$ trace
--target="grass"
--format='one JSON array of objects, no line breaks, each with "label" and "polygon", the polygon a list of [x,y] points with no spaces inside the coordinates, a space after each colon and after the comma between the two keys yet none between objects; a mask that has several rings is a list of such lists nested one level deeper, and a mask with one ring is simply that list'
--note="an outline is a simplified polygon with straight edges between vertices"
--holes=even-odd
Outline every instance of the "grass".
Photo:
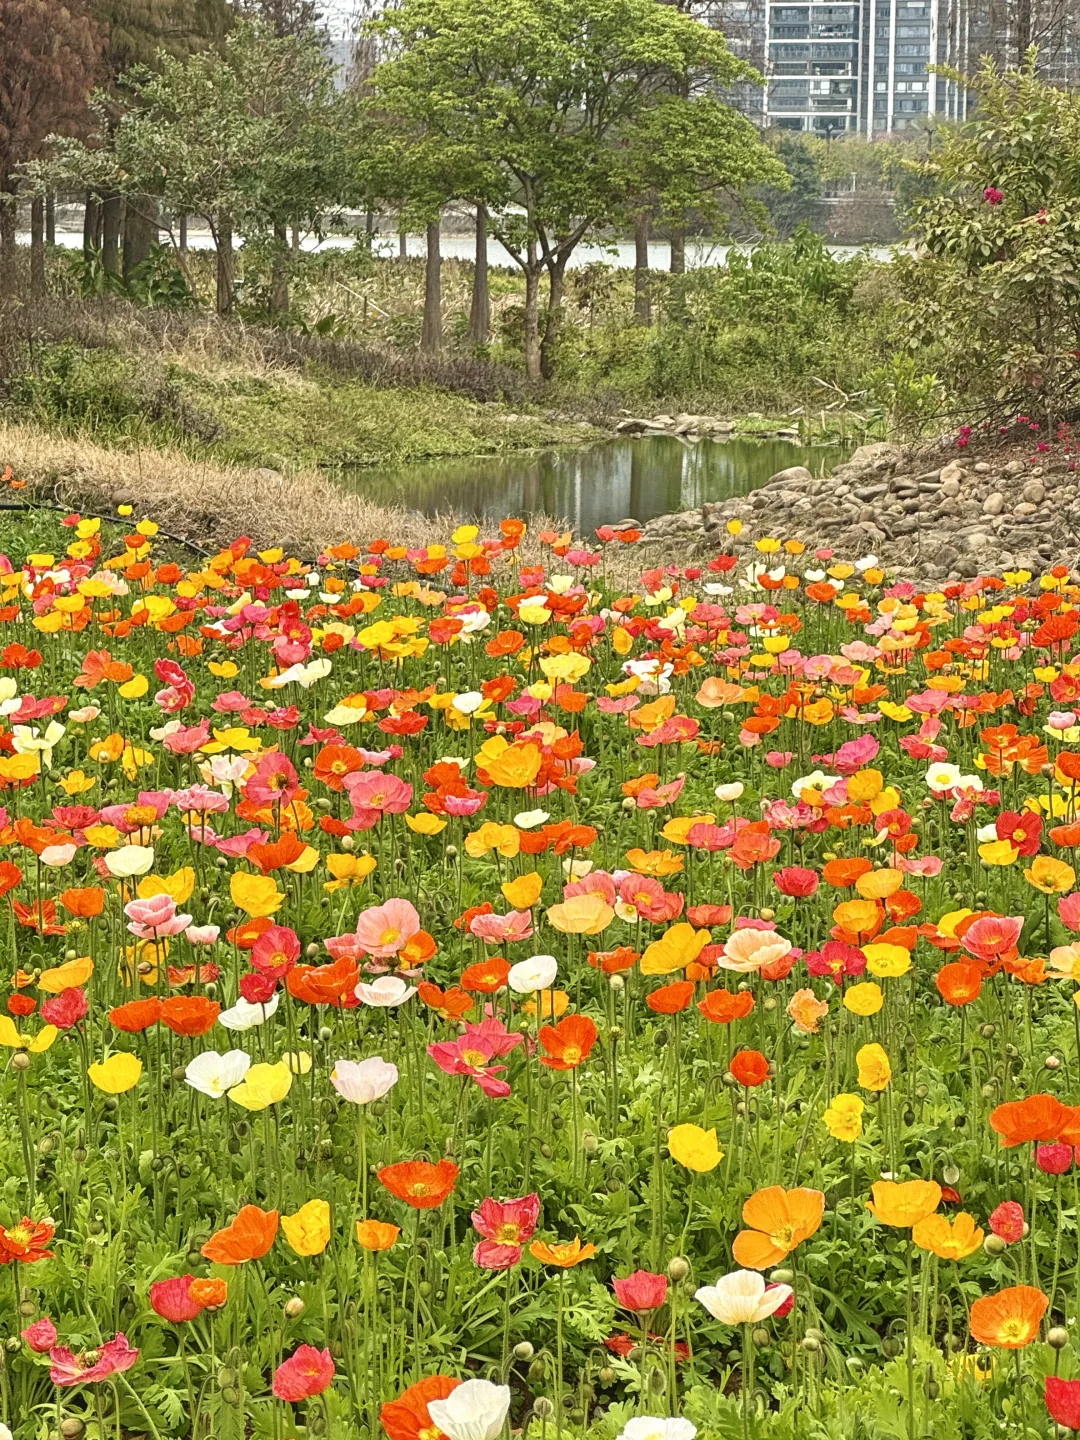
[{"label": "grass", "polygon": [[[452,515],[430,518],[409,509],[377,505],[310,469],[287,476],[211,460],[196,461],[178,448],[132,446],[126,450],[100,444],[81,436],[49,433],[37,426],[0,422],[0,469],[10,464],[17,476],[28,483],[30,494],[65,508],[112,514],[119,503],[134,503],[140,513],[153,515],[169,533],[214,549],[245,533],[262,546],[281,545],[303,556],[316,556],[325,546],[349,539],[359,543],[390,536],[413,547],[443,538],[455,521]],[[554,521],[536,515],[530,519],[538,530]]]}]

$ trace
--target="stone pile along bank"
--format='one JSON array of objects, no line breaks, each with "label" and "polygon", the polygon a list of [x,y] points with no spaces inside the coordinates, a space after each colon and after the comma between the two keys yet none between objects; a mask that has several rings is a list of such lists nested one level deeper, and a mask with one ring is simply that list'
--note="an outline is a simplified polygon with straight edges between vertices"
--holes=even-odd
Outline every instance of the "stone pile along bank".
[{"label": "stone pile along bank", "polygon": [[803,466],[786,469],[752,492],[690,511],[657,517],[643,526],[643,540],[666,556],[712,556],[728,542],[725,524],[733,518],[744,522],[744,537],[798,538],[811,549],[830,548],[843,561],[874,553],[881,565],[924,580],[946,581],[1022,567],[1037,573],[1055,562],[1072,563],[1080,540],[1080,483],[1063,460],[1040,465],[1017,459],[993,461],[957,452],[954,442],[942,441],[938,449],[911,451],[886,442],[862,446],[829,476],[816,478]]}]

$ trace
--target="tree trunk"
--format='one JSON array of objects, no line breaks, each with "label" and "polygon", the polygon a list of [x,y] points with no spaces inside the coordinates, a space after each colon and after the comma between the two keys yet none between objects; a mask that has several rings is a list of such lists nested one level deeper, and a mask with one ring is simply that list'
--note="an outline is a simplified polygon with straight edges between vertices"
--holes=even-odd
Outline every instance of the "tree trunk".
[{"label": "tree trunk", "polygon": [[216,245],[216,311],[221,316],[227,316],[232,313],[234,298],[233,271],[233,237],[231,216],[220,212],[217,222]]},{"label": "tree trunk", "polygon": [[87,192],[85,200],[83,235],[83,250],[85,259],[89,259],[99,247],[99,237],[101,228],[102,212],[102,206],[99,198]]},{"label": "tree trunk", "polygon": [[269,305],[271,316],[281,316],[289,310],[289,295],[287,261],[286,257],[289,243],[287,228],[283,225],[275,225],[274,230],[274,248],[272,262],[271,283]]},{"label": "tree trunk", "polygon": [[526,376],[529,381],[537,381],[540,377],[540,346],[538,322],[539,278],[539,267],[537,263],[535,241],[529,241],[525,273],[525,323],[524,352]]},{"label": "tree trunk", "polygon": [[45,198],[45,241],[48,246],[56,246],[56,217],[55,194],[50,191]]},{"label": "tree trunk", "polygon": [[178,218],[178,242],[180,254],[185,257],[188,252],[188,218],[185,213]]},{"label": "tree trunk", "polygon": [[294,225],[291,229],[291,248],[294,253],[298,253],[301,249],[301,235],[299,226]]},{"label": "tree trunk", "polygon": [[101,251],[103,268],[108,273],[114,275],[119,274],[120,255],[119,246],[122,211],[122,196],[112,193],[102,198],[102,238]]},{"label": "tree trunk", "polygon": [[398,259],[407,259],[407,233],[405,229],[399,229],[398,234]]},{"label": "tree trunk", "polygon": [[45,202],[43,196],[38,195],[31,198],[30,295],[36,299],[44,298],[46,291],[45,262]]},{"label": "tree trunk", "polygon": [[487,344],[490,334],[491,317],[489,287],[487,229],[487,212],[483,204],[478,204],[476,209],[475,258],[469,328],[469,340],[476,345]]},{"label": "tree trunk", "polygon": [[427,253],[425,273],[424,307],[421,343],[421,349],[427,353],[437,353],[442,347],[440,222],[437,220],[426,225],[426,247]]},{"label": "tree trunk", "polygon": [[122,260],[124,280],[128,281],[136,269],[148,259],[153,244],[157,241],[160,221],[157,198],[150,196],[129,196],[125,210]]},{"label": "tree trunk", "polygon": [[14,298],[16,284],[16,204],[13,184],[9,176],[0,174],[0,307]]},{"label": "tree trunk", "polygon": [[570,257],[566,256],[548,266],[549,280],[549,295],[546,319],[540,353],[540,368],[542,377],[547,381],[553,378],[558,345],[563,317],[563,298],[566,261]]},{"label": "tree trunk", "polygon": [[673,227],[670,232],[670,274],[685,274],[685,230],[681,225]]},{"label": "tree trunk", "polygon": [[651,307],[649,273],[649,253],[648,249],[650,222],[648,214],[643,211],[635,214],[635,320],[637,324],[648,327],[651,323]]}]

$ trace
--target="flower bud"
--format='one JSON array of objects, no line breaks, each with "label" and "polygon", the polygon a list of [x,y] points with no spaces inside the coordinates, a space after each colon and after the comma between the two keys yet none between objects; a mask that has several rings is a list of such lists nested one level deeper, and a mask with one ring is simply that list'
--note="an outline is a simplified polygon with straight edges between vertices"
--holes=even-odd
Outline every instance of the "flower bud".
[{"label": "flower bud", "polygon": [[293,1296],[284,1304],[284,1312],[287,1318],[294,1319],[303,1314],[305,1307],[305,1302],[298,1296]]},{"label": "flower bud", "polygon": [[1000,1256],[1005,1250],[1006,1246],[1004,1241],[998,1236],[991,1234],[984,1239],[983,1246],[984,1252],[993,1257]]},{"label": "flower bud", "polygon": [[772,1339],[771,1333],[763,1327],[753,1329],[752,1340],[756,1348],[762,1349],[766,1347],[771,1343]]},{"label": "flower bud", "polygon": [[549,1397],[541,1396],[534,1401],[533,1408],[533,1412],[539,1419],[549,1419],[555,1414],[555,1405]]},{"label": "flower bud", "polygon": [[23,1073],[29,1070],[31,1063],[29,1055],[23,1051],[17,1051],[12,1056],[10,1062],[10,1066],[12,1070]]},{"label": "flower bud", "polygon": [[520,1361],[525,1362],[532,1360],[535,1352],[532,1343],[527,1341],[522,1341],[515,1345],[513,1351],[514,1357]]},{"label": "flower bud", "polygon": [[668,1277],[674,1282],[678,1283],[685,1279],[690,1271],[690,1264],[684,1257],[676,1256],[671,1259],[666,1267]]},{"label": "flower bud", "polygon": [[1063,1326],[1053,1326],[1048,1330],[1046,1338],[1048,1343],[1053,1349],[1058,1350],[1064,1349],[1069,1344],[1069,1337],[1067,1329]]}]

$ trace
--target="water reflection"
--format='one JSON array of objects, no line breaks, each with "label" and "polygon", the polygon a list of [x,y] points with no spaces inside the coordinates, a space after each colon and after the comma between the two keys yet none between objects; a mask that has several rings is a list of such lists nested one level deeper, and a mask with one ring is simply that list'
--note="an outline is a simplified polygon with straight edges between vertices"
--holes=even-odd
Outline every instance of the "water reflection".
[{"label": "water reflection", "polygon": [[383,472],[355,471],[342,475],[342,482],[381,503],[406,505],[432,515],[447,511],[489,522],[515,515],[542,512],[569,520],[576,530],[587,534],[600,525],[630,518],[641,521],[754,490],[781,469],[802,464],[819,476],[844,459],[846,450],[837,446],[807,447],[787,441],[704,440],[694,445],[666,436],[615,440],[582,450],[555,450],[525,455],[432,461]]}]

